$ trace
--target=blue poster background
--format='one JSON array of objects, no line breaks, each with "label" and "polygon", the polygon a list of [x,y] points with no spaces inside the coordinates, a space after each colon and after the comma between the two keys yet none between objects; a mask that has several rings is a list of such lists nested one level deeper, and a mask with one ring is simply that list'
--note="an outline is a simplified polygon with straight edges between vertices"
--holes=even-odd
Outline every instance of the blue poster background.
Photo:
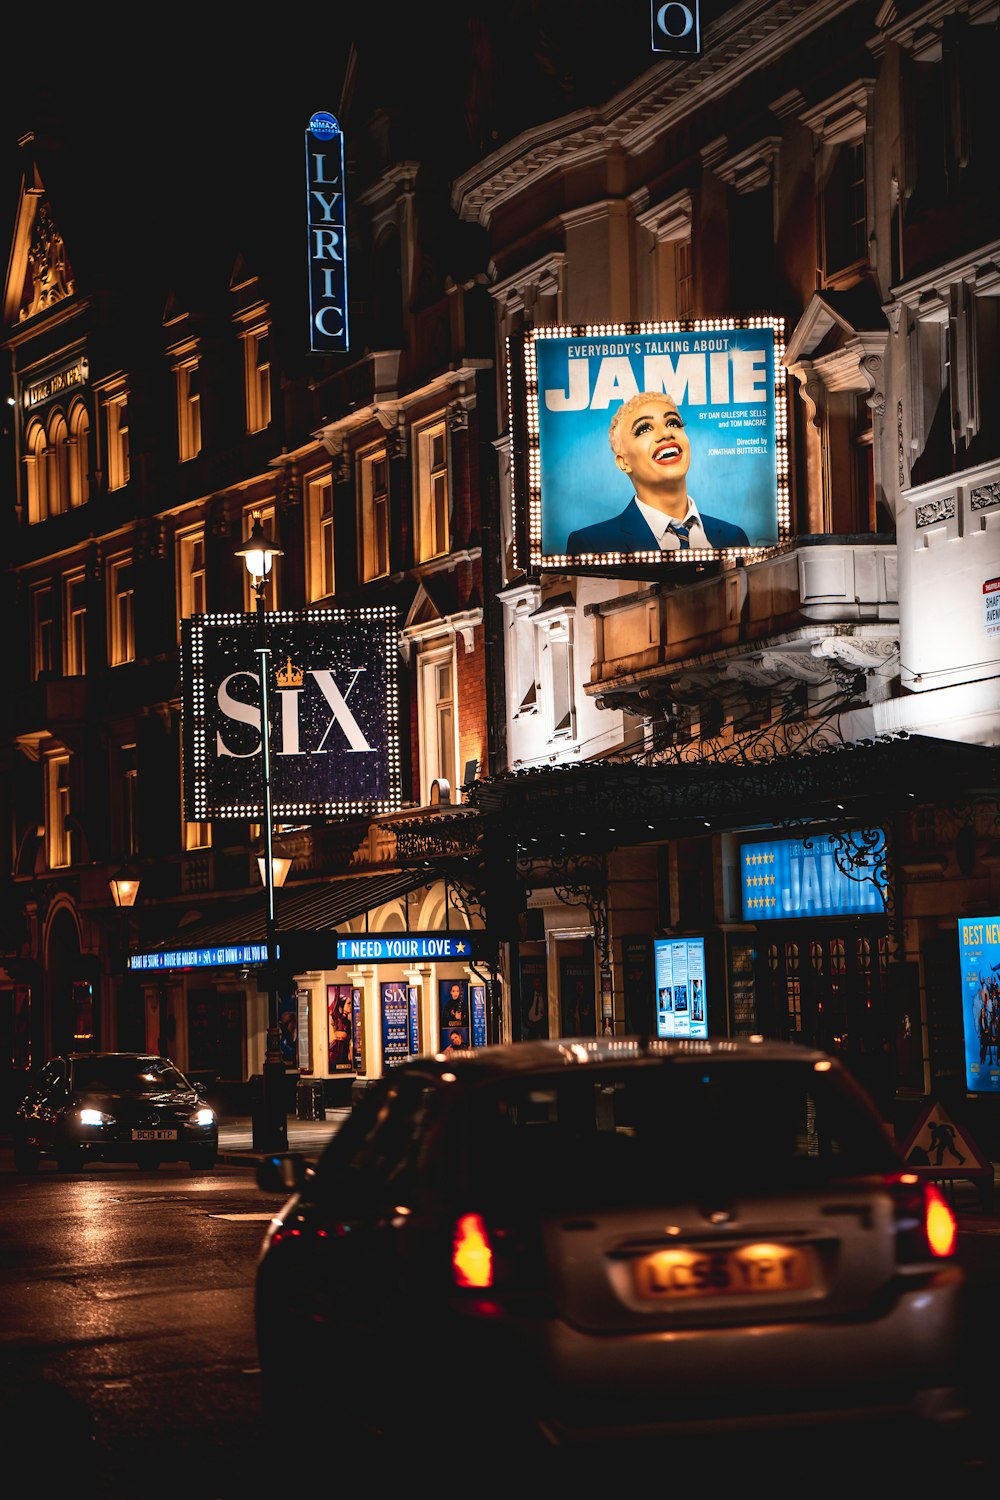
[{"label": "blue poster background", "polygon": [[701,511],[743,527],[753,547],[773,546],[778,542],[774,335],[773,327],[745,328],[729,325],[717,329],[666,333],[629,333],[535,338],[533,345],[537,370],[539,449],[541,468],[541,554],[562,555],[570,531],[615,516],[627,506],[635,492],[627,476],[618,469],[607,436],[614,410],[633,394],[647,390],[665,391],[674,397],[690,438],[692,457],[687,489]]},{"label": "blue poster background", "polygon": [[1000,916],[959,919],[958,934],[967,1089],[971,1092],[1000,1093]]}]

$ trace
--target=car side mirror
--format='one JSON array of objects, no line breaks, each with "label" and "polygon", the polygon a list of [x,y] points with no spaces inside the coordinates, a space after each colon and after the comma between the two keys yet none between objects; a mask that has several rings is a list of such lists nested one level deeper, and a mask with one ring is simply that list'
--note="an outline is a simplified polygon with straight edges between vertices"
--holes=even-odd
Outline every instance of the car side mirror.
[{"label": "car side mirror", "polygon": [[265,1157],[257,1165],[256,1176],[258,1187],[265,1191],[289,1193],[299,1191],[306,1181],[309,1174],[309,1165],[302,1156],[295,1154],[278,1154]]}]

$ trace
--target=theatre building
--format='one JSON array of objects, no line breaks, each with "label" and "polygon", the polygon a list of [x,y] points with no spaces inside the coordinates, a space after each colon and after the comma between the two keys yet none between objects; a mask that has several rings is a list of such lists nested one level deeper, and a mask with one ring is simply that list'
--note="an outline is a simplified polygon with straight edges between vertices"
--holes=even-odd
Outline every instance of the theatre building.
[{"label": "theatre building", "polygon": [[[0,1024],[17,1067],[65,1045],[166,1045],[180,1062],[243,1083],[261,1073],[266,1023],[260,718],[251,692],[255,591],[239,556],[256,521],[278,550],[264,595],[275,652],[274,855],[292,862],[274,895],[287,1066],[306,1078],[367,1080],[412,1052],[447,1044],[453,1023],[463,1045],[541,1035],[779,1036],[841,1055],[900,1130],[929,1097],[942,1098],[987,1148],[1000,1142],[997,1050],[980,1046],[982,980],[1000,960],[988,936],[1000,911],[1000,230],[991,85],[1000,63],[996,3],[743,2],[704,9],[698,52],[653,52],[647,19],[554,38],[534,18],[482,18],[475,40],[426,36],[395,96],[363,47],[342,108],[317,120],[310,171],[330,171],[334,115],[346,153],[349,338],[325,301],[333,282],[283,274],[307,242],[301,203],[273,262],[235,241],[214,281],[208,264],[138,271],[114,255],[115,236],[51,177],[41,138],[28,138],[1,332],[12,415],[3,504],[11,659],[1,795],[11,857],[5,875]],[[392,619],[373,722],[365,718],[358,657],[310,655],[297,631],[330,621],[363,635],[371,619]],[[320,742],[375,754],[383,779],[356,791],[287,779],[294,753],[308,744],[310,694]],[[115,907],[108,882],[125,868],[141,878],[135,906]],[[430,67],[455,129],[418,107]],[[210,719],[233,672],[231,727]],[[302,182],[303,117],[288,168]]]}]

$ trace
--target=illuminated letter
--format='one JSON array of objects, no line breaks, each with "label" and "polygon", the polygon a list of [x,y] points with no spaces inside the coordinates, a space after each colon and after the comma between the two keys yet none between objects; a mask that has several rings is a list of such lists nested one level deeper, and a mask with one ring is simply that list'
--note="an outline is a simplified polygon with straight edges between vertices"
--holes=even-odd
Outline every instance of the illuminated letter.
[{"label": "illuminated letter", "polygon": [[[241,671],[229,674],[220,684],[217,691],[217,700],[222,713],[228,718],[254,726],[259,736],[261,729],[261,720],[260,709],[250,704],[245,704],[229,696],[228,684],[237,677],[247,677],[257,684],[259,680],[255,673]],[[238,758],[246,758],[259,753],[260,744],[253,750],[241,753],[231,750],[225,745],[220,732],[216,733],[216,755],[226,755]]]}]

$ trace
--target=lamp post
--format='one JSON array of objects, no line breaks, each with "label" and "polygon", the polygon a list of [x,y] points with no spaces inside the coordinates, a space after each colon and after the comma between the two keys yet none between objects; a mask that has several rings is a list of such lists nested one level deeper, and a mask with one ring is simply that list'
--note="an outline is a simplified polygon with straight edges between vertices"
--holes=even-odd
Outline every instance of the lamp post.
[{"label": "lamp post", "polygon": [[282,550],[271,543],[264,532],[259,511],[253,511],[250,535],[244,545],[236,550],[236,555],[243,558],[255,593],[259,643],[257,647],[261,696],[261,753],[264,815],[264,851],[263,872],[266,901],[266,958],[268,1009],[265,1058],[263,1066],[263,1110],[253,1114],[253,1149],[271,1152],[287,1150],[287,1120],[285,1090],[285,1066],[281,1055],[276,966],[273,830],[271,772],[269,682],[269,651],[267,640],[264,594],[274,558],[282,555]]},{"label": "lamp post", "polygon": [[128,1019],[130,1036],[132,1021],[126,1003],[126,990],[128,986],[129,912],[135,905],[140,887],[140,876],[126,864],[108,879],[109,888],[115,907],[122,910],[121,958],[122,978],[119,994],[119,1011],[116,1023],[116,1036],[120,1046],[121,1018],[123,1009]]}]

